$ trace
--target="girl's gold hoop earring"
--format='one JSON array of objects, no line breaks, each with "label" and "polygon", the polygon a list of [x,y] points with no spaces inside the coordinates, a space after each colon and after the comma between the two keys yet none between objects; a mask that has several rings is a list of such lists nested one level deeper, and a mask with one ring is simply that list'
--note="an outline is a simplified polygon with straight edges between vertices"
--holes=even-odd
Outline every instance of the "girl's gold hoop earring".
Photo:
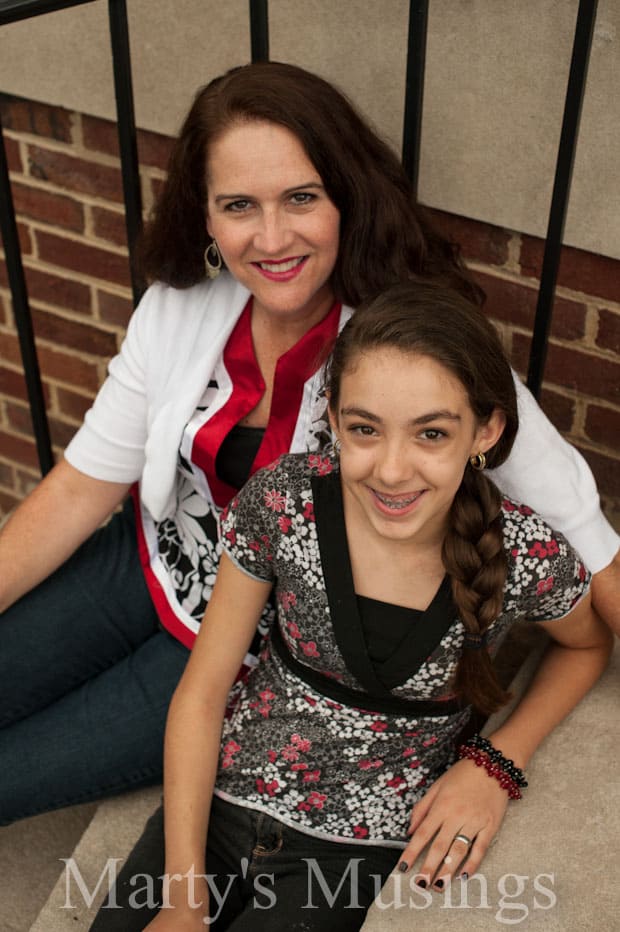
[{"label": "girl's gold hoop earring", "polygon": [[205,268],[207,277],[212,280],[218,276],[222,267],[222,258],[219,249],[215,240],[212,240],[205,250],[204,255]]},{"label": "girl's gold hoop earring", "polygon": [[478,453],[471,456],[469,460],[470,464],[475,470],[480,471],[484,470],[486,466],[486,458],[483,452],[479,451]]}]

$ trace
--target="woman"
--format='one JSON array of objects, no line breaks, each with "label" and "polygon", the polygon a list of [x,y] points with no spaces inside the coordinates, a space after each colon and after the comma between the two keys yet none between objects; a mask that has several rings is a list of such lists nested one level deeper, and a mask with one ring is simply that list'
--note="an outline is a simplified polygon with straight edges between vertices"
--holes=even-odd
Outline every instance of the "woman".
[{"label": "woman", "polygon": [[[432,231],[411,199],[410,187],[396,158],[330,84],[292,65],[261,63],[233,70],[199,92],[181,131],[155,217],[145,241],[144,268],[153,283],[135,313],[120,353],[110,364],[110,375],[63,459],[17,510],[0,537],[0,703],[1,823],[161,779],[163,730],[169,700],[182,672],[211,591],[219,556],[216,515],[251,473],[287,450],[317,449],[328,435],[319,361],[358,302],[411,275],[445,281],[472,297],[478,293],[450,246]],[[609,565],[619,541],[600,513],[595,486],[585,463],[556,433],[521,386],[522,425],[516,450],[497,479],[512,493],[534,505],[571,540],[595,572]],[[136,511],[129,505],[96,531],[133,488]],[[571,495],[558,486],[558,474],[570,484]]]},{"label": "woman", "polygon": [[[410,283],[394,287],[352,317],[337,341],[329,374],[329,414],[339,451],[286,455],[254,476],[223,512],[221,526],[225,551],[201,632],[171,705],[166,741],[165,812],[169,903],[148,926],[148,932],[197,931],[212,919],[216,930],[358,930],[380,883],[395,866],[405,875],[422,853],[419,869],[408,881],[440,890],[448,879],[476,871],[511,799],[520,799],[527,783],[522,770],[542,740],[592,686],[607,663],[613,636],[590,608],[588,572],[566,541],[528,508],[503,497],[482,471],[507,457],[518,426],[514,383],[496,334],[481,313],[457,293],[433,286]],[[491,659],[512,624],[525,617],[545,628],[553,641],[525,698],[488,740],[476,736],[454,751],[473,706],[489,714],[509,699],[494,673]],[[271,641],[227,720],[225,714],[230,687],[273,584],[278,608]],[[144,912],[110,910],[112,928],[143,929]]]}]

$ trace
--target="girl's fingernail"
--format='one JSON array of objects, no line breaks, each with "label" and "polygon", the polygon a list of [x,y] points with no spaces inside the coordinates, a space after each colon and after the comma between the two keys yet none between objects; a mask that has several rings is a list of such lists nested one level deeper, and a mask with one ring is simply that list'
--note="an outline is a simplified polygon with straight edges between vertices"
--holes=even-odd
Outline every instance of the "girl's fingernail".
[{"label": "girl's fingernail", "polygon": [[440,877],[437,881],[436,879],[434,886],[438,889],[443,889],[444,883],[444,882]]},{"label": "girl's fingernail", "polygon": [[418,886],[422,888],[426,888],[427,886],[427,881],[422,877],[418,878],[415,881]]},{"label": "girl's fingernail", "polygon": [[467,881],[469,876],[467,872],[464,872],[459,875],[459,879],[464,882]]},{"label": "girl's fingernail", "polygon": [[401,861],[398,865],[398,870],[401,872],[405,872],[407,871],[409,866],[408,866],[407,862],[403,861]]}]

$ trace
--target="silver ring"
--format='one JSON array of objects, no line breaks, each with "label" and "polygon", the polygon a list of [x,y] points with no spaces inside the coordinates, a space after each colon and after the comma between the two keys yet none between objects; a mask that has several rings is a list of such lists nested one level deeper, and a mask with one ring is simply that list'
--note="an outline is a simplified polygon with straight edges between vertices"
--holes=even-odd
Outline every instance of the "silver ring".
[{"label": "silver ring", "polygon": [[469,848],[473,844],[473,840],[463,834],[458,834],[454,837],[453,841],[461,841]]}]

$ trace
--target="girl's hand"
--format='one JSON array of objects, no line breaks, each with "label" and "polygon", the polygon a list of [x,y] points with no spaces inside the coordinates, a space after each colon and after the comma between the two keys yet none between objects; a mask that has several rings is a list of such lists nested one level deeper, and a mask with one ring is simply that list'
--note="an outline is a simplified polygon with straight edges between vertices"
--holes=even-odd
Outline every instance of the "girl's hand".
[{"label": "girl's hand", "polygon": [[[427,848],[422,864],[416,875],[421,886],[432,886],[440,890],[452,876],[470,875],[476,871],[501,823],[509,800],[508,793],[484,769],[465,759],[457,762],[433,784],[424,797],[414,806],[409,827],[410,841],[403,853],[399,866],[404,863],[409,869],[423,850]],[[471,847],[457,835],[471,840]]]},{"label": "girl's hand", "polygon": [[195,877],[190,884],[179,881],[173,882],[170,887],[169,894],[170,908],[162,908],[157,915],[145,928],[144,932],[202,932],[209,927],[208,918],[208,887],[201,877]]},{"label": "girl's hand", "polygon": [[204,922],[202,914],[195,911],[191,913],[186,912],[181,914],[179,910],[164,909],[146,926],[144,932],[202,932],[210,927]]}]

